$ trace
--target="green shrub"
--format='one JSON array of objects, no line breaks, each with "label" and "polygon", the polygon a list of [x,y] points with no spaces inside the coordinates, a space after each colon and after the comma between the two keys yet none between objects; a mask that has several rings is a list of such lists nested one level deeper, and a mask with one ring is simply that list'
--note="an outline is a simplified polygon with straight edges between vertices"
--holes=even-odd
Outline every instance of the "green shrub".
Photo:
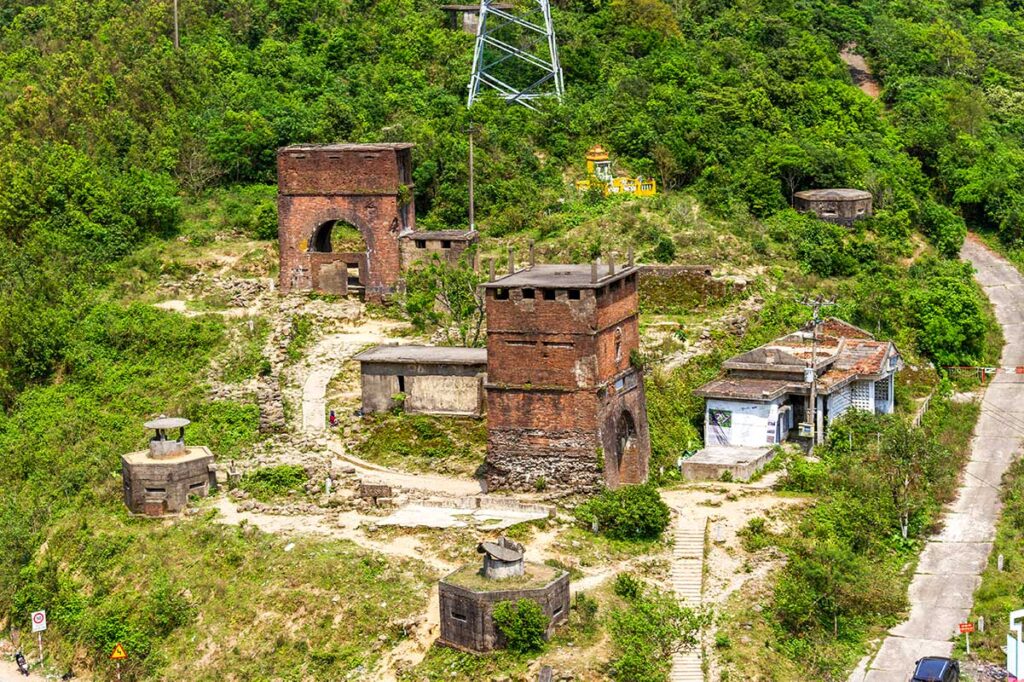
[{"label": "green shrub", "polygon": [[267,499],[287,494],[294,490],[302,490],[308,479],[305,470],[299,465],[280,465],[276,466],[258,469],[245,475],[240,484],[241,488],[259,499]]},{"label": "green shrub", "polygon": [[617,574],[614,580],[613,587],[614,594],[625,599],[630,600],[635,599],[641,595],[643,587],[641,582],[630,573],[623,572]]},{"label": "green shrub", "polygon": [[592,631],[596,625],[596,618],[598,610],[598,604],[596,600],[583,592],[577,592],[574,599],[573,608],[578,616],[580,627],[585,631]]},{"label": "green shrub", "polygon": [[576,508],[576,517],[588,525],[597,522],[599,532],[613,539],[636,540],[658,538],[667,527],[670,519],[669,508],[664,502],[656,488],[648,484],[623,486],[614,490],[606,490]]},{"label": "green shrub", "polygon": [[498,629],[505,638],[507,646],[510,650],[519,653],[543,650],[549,619],[539,604],[531,599],[521,599],[516,602],[503,601],[496,604],[493,611],[494,621]]}]

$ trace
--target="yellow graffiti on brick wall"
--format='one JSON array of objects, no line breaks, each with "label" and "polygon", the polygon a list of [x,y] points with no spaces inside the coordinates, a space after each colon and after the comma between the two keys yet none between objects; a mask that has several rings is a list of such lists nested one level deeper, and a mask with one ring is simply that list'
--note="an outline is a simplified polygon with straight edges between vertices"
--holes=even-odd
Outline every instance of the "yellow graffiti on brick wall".
[{"label": "yellow graffiti on brick wall", "polygon": [[656,192],[656,183],[654,179],[640,176],[634,178],[630,177],[615,177],[612,172],[611,163],[608,152],[599,145],[595,145],[586,153],[586,161],[587,179],[576,181],[576,188],[581,191],[588,191],[593,186],[603,185],[603,194],[606,196],[610,194],[631,194],[642,197],[654,196]]}]

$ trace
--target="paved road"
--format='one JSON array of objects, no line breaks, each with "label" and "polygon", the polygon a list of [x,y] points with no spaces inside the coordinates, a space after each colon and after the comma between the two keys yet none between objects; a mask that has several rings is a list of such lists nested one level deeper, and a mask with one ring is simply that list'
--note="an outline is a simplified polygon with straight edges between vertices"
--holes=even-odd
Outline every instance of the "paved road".
[{"label": "paved road", "polygon": [[[911,608],[909,620],[891,629],[874,660],[863,662],[850,678],[850,682],[903,682],[908,679],[918,658],[928,655],[949,655],[958,623],[965,621],[970,612],[974,593],[991,549],[1000,508],[998,487],[1003,473],[1017,454],[1024,439],[1024,375],[1003,372],[997,375],[985,392],[981,413],[972,442],[972,452],[957,498],[947,508],[943,530],[927,542],[909,589]],[[976,277],[994,306],[1006,340],[1001,360],[1002,367],[1024,366],[1024,279],[1014,267],[970,236],[961,251],[962,258],[971,262],[977,270]]]}]

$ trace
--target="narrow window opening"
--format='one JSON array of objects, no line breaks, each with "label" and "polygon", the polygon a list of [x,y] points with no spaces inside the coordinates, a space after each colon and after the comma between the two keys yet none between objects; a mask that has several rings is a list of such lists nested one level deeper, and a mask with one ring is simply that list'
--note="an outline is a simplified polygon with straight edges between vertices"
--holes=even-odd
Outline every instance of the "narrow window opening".
[{"label": "narrow window opening", "polygon": [[399,374],[398,379],[398,385],[400,393],[404,393],[406,389],[405,386],[405,377]]},{"label": "narrow window opening", "polygon": [[508,289],[500,288],[495,290],[494,296],[495,300],[509,300],[509,293]]},{"label": "narrow window opening", "polygon": [[450,249],[451,247],[451,241],[449,240],[442,240],[441,245],[442,249]]},{"label": "narrow window opening", "polygon": [[535,299],[535,289],[522,289],[522,299]]},{"label": "narrow window opening", "polygon": [[557,617],[558,616],[563,612],[563,607],[564,606],[560,605],[553,611],[553,616]]},{"label": "narrow window opening", "polygon": [[415,247],[419,249],[425,249],[426,247],[426,241],[424,240],[419,239],[415,240]]},{"label": "narrow window opening", "polygon": [[452,609],[450,612],[451,617],[455,620],[463,623],[467,621],[466,615],[458,612]]},{"label": "narrow window opening", "polygon": [[552,289],[543,289],[543,300],[556,300],[556,291]]},{"label": "narrow window opening", "polygon": [[581,296],[580,290],[576,289],[569,289],[568,292],[568,298],[571,300],[580,300]]},{"label": "narrow window opening", "polygon": [[146,487],[144,491],[148,494],[166,494],[166,488],[154,488]]},{"label": "narrow window opening", "polygon": [[621,280],[616,280],[610,284],[610,291],[614,291],[618,290],[621,286]]},{"label": "narrow window opening", "polygon": [[204,488],[206,484],[203,482],[198,482],[200,483],[196,483],[190,484],[189,489],[192,490],[196,490]]}]

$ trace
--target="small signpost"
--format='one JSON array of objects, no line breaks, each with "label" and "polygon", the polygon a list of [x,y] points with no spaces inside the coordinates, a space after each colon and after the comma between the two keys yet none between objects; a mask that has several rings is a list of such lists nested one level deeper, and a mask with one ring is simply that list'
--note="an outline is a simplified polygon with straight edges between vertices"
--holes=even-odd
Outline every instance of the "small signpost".
[{"label": "small signpost", "polygon": [[110,656],[110,659],[116,661],[117,680],[121,681],[121,661],[126,659],[127,657],[126,651],[120,642],[117,642]]},{"label": "small signpost", "polygon": [[965,634],[966,640],[966,653],[969,657],[970,653],[970,641],[969,634],[975,630],[974,624],[970,622],[964,623],[959,623],[959,630],[961,634]]},{"label": "small signpost", "polygon": [[42,610],[31,613],[32,628],[32,632],[37,633],[37,638],[39,659],[41,662],[43,658],[42,637],[42,632],[47,629],[46,610]]}]

